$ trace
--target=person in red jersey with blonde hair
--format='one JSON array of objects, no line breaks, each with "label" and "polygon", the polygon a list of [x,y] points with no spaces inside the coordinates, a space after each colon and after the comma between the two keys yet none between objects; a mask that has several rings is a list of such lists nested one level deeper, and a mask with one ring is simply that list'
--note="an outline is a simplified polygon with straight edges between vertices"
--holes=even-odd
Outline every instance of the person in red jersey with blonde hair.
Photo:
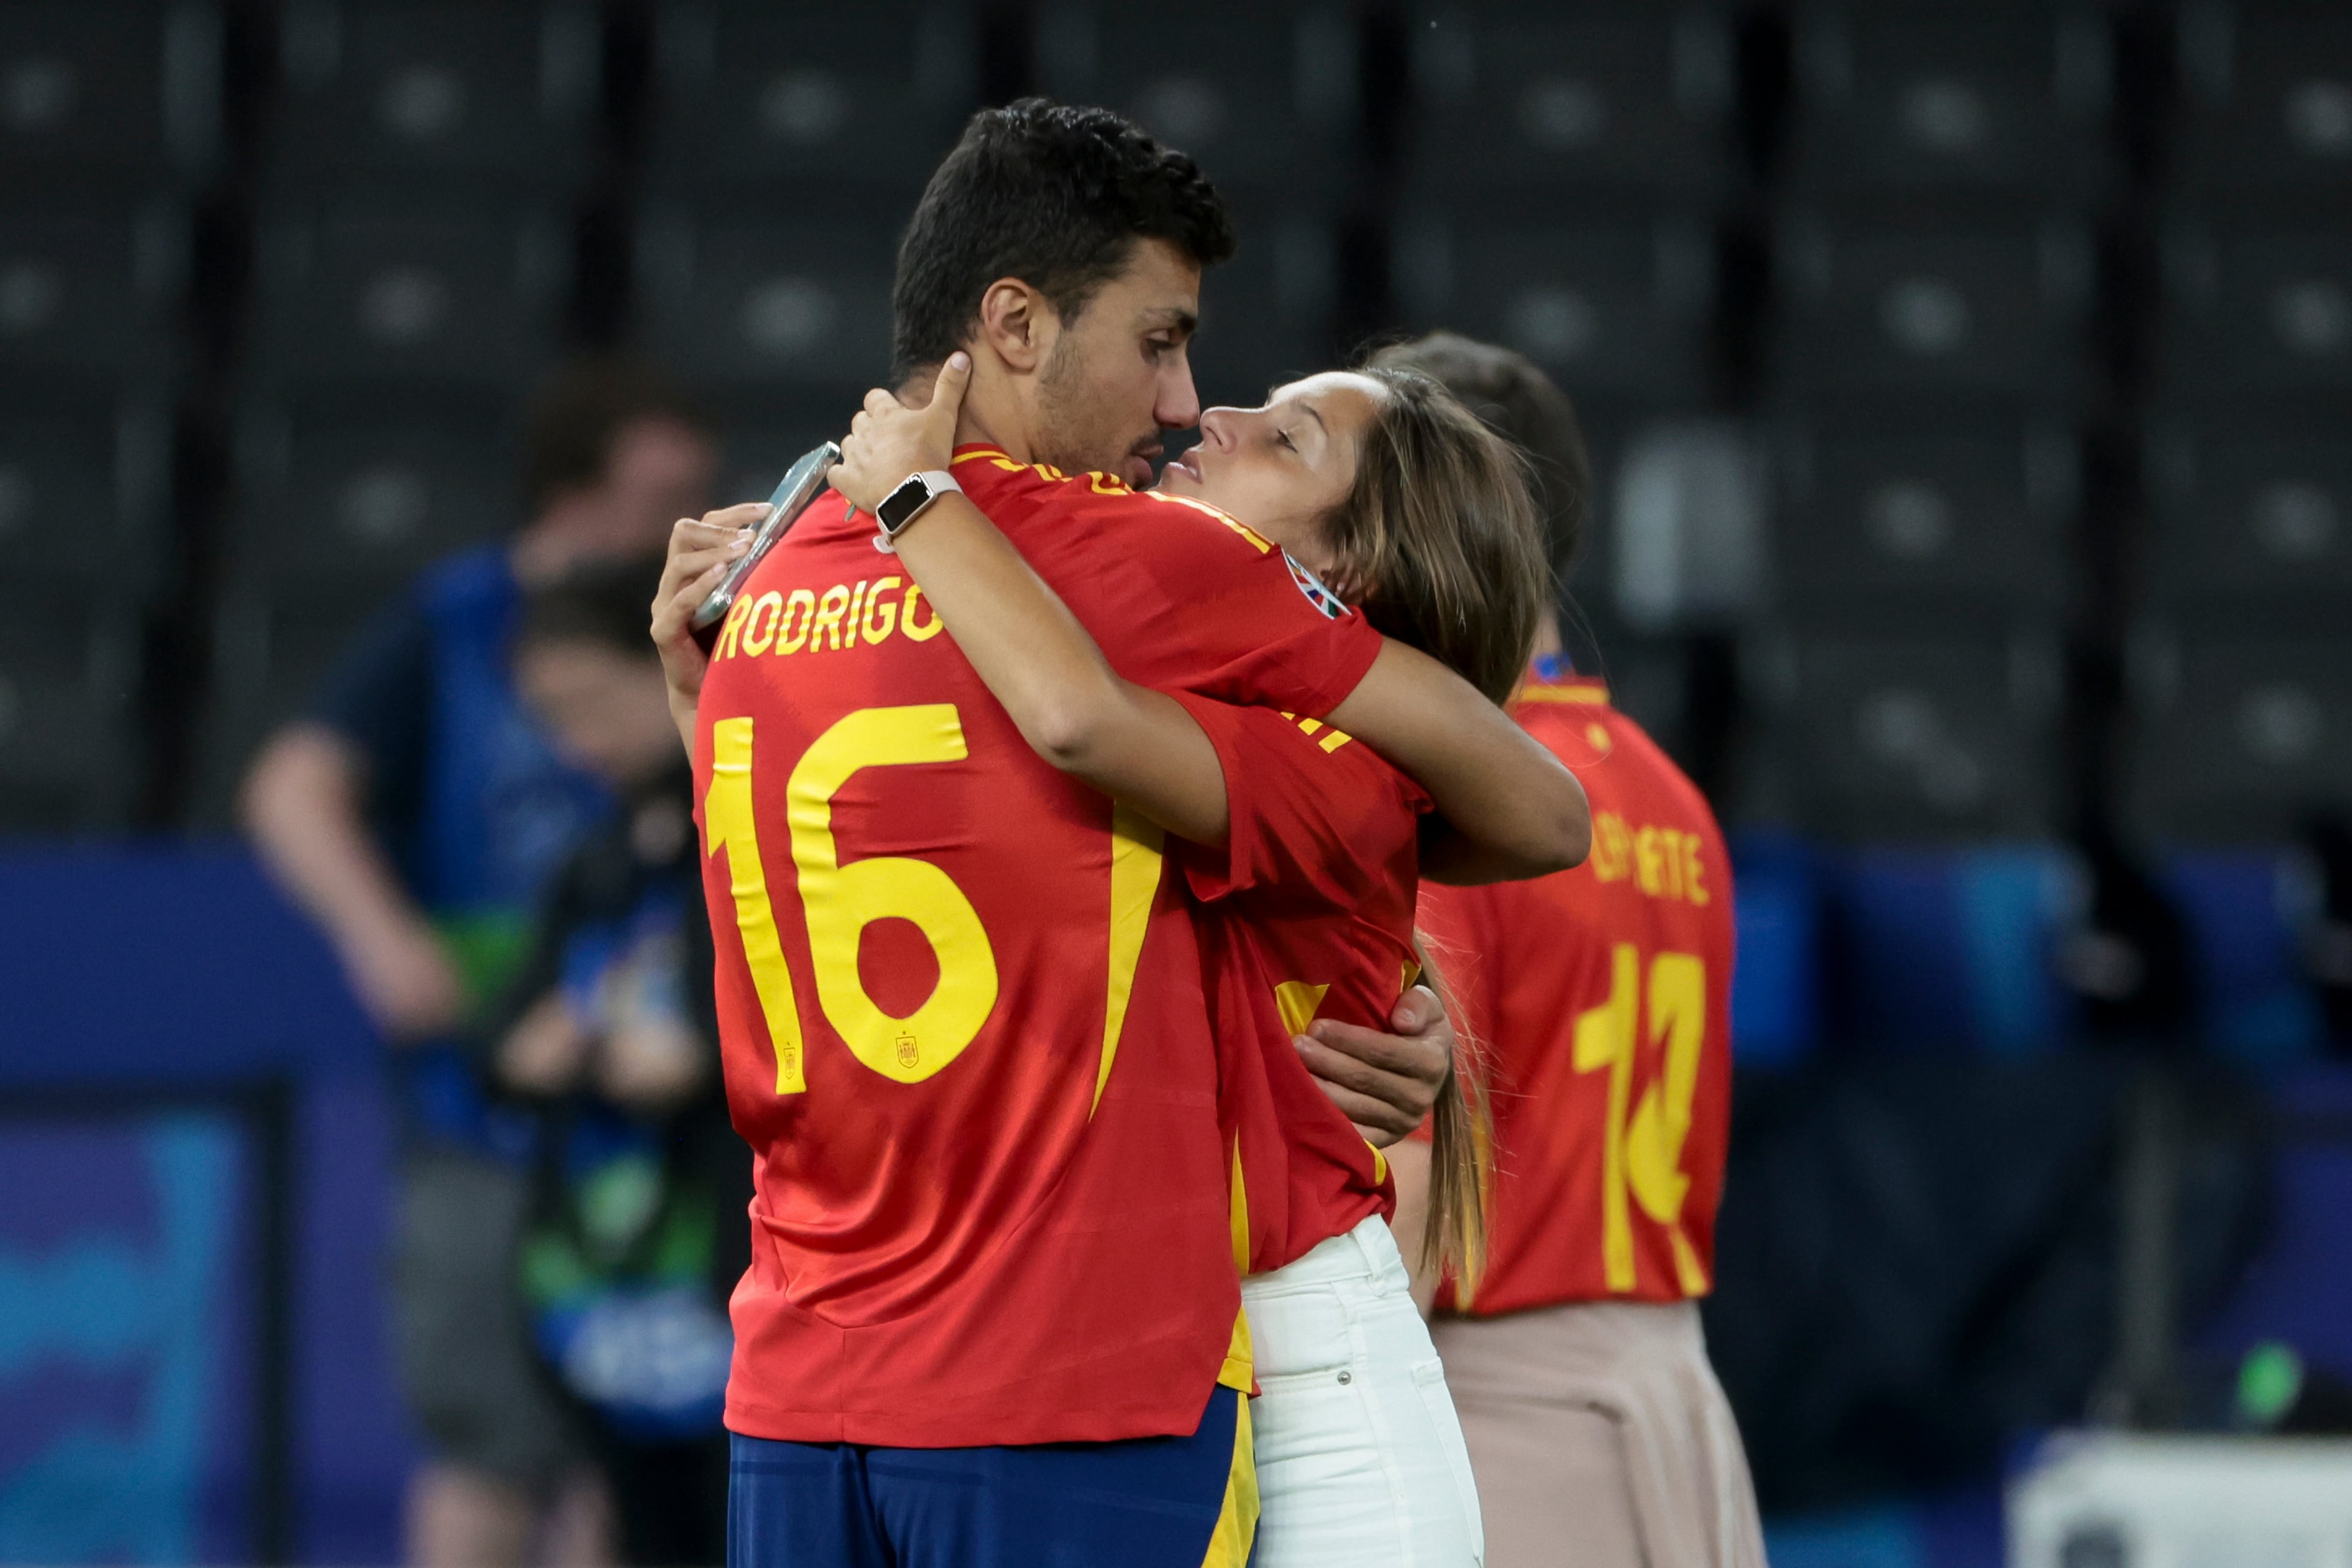
[{"label": "person in red jersey with blonde hair", "polygon": [[[949,496],[893,546],[979,673],[1042,757],[1167,830],[1192,894],[1219,1052],[1221,1113],[1231,1145],[1233,1242],[1261,1392],[1251,1410],[1261,1507],[1258,1568],[1476,1563],[1483,1551],[1475,1484],[1436,1356],[1387,1221],[1394,1202],[1386,1161],[1315,1086],[1293,1042],[1319,1016],[1377,1024],[1421,973],[1412,922],[1420,874],[1493,875],[1491,856],[1451,834],[1423,833],[1432,797],[1349,733],[1314,719],[1154,690],[1120,677],[1087,633],[969,497]],[[1328,371],[1276,388],[1263,407],[1206,410],[1199,445],[1167,466],[1155,497],[1205,509],[1268,541],[1337,615],[1352,600],[1381,631],[1443,661],[1493,701],[1507,695],[1526,664],[1547,595],[1536,511],[1511,449],[1432,379],[1408,371]],[[906,475],[948,463],[963,377],[952,364],[919,411],[878,390],[857,418],[835,484],[864,507],[880,507]],[[1478,1138],[1458,1082],[1434,1113],[1439,1250],[1458,1259],[1475,1249]],[[1507,821],[1517,804],[1503,797],[1491,808]]]},{"label": "person in red jersey with blonde hair", "polygon": [[[1740,1436],[1706,1355],[1696,1302],[1712,1286],[1713,1229],[1724,1172],[1730,1109],[1728,998],[1734,944],[1731,869],[1720,831],[1702,794],[1635,722],[1612,707],[1605,684],[1569,667],[1553,610],[1510,711],[1585,784],[1595,821],[1592,853],[1582,866],[1528,882],[1423,890],[1422,925],[1449,986],[1460,1031],[1486,1059],[1496,1154],[1486,1257],[1474,1287],[1433,1276],[1420,1282],[1438,1309],[1433,1333],[1454,1389],[1485,1509],[1490,1568],[1574,1563],[1580,1568],[1761,1568],[1761,1534]],[[1556,580],[1566,581],[1580,533],[1588,469],[1572,405],[1521,355],[1443,332],[1382,351],[1374,362],[1421,371],[1443,382],[1528,455],[1546,497],[1549,554]],[[1399,1185],[1399,1229],[1408,1257],[1423,1212],[1424,1144],[1392,1150]]]}]

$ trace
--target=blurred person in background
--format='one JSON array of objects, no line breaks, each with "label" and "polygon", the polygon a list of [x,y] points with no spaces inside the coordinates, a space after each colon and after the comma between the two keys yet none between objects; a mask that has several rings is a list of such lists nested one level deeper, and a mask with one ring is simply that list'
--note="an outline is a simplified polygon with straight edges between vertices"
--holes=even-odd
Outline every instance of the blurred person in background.
[{"label": "blurred person in background", "polygon": [[[1739,1431],[1706,1356],[1696,1301],[1707,1291],[1729,1123],[1728,991],[1734,944],[1731,870],[1721,832],[1702,794],[1635,723],[1612,707],[1604,683],[1574,671],[1563,654],[1555,597],[1512,712],[1583,781],[1593,810],[1593,852],[1583,866],[1529,882],[1423,890],[1421,921],[1451,988],[1459,1032],[1486,1055],[1497,1158],[1486,1265],[1474,1291],[1433,1277],[1416,1282],[1441,1312],[1433,1333],[1454,1391],[1483,1503],[1490,1568],[1573,1563],[1583,1568],[1761,1568],[1761,1533]],[[1439,380],[1527,455],[1542,498],[1551,574],[1564,586],[1580,542],[1590,473],[1573,405],[1522,355],[1439,332],[1375,355],[1376,365],[1419,370]],[[1419,1141],[1392,1151],[1403,1255],[1423,1257],[1430,1145]]]},{"label": "blurred person in background", "polygon": [[534,401],[525,432],[529,519],[511,537],[439,561],[359,634],[306,710],[268,740],[244,785],[240,814],[267,866],[325,931],[363,1006],[393,1049],[404,1155],[398,1188],[393,1278],[395,1348],[404,1396],[430,1454],[411,1484],[406,1531],[411,1561],[441,1568],[529,1561],[535,1533],[562,1561],[592,1561],[603,1507],[592,1472],[528,1354],[512,1290],[512,1257],[526,1199],[530,1118],[492,1106],[462,1038],[482,1002],[501,993],[527,941],[530,907],[554,868],[611,807],[607,787],[561,754],[515,691],[509,642],[524,592],[583,560],[629,556],[660,546],[673,519],[706,506],[717,455],[706,419],[686,397],[648,369],[623,362],[585,362],[559,374]]},{"label": "blurred person in background", "polygon": [[719,1068],[711,937],[700,906],[701,875],[689,761],[678,750],[660,657],[646,633],[646,601],[664,566],[659,557],[583,564],[529,597],[516,643],[516,674],[528,704],[570,758],[605,782],[621,804],[557,872],[535,925],[529,956],[485,1038],[495,1080],[538,1108],[542,1126],[519,1270],[537,1351],[572,1406],[614,1491],[622,1560],[632,1564],[714,1563],[724,1560],[729,1448],[721,1417],[731,1345],[726,1299],[751,1260],[745,1212],[752,1191],[750,1152],[730,1126]]}]

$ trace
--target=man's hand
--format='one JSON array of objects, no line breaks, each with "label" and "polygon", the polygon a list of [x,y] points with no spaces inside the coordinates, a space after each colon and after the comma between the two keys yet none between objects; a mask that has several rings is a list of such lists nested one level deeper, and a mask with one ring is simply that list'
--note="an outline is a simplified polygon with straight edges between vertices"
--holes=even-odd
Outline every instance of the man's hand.
[{"label": "man's hand", "polygon": [[827,475],[829,483],[861,509],[870,513],[909,475],[947,468],[952,459],[957,418],[971,375],[970,357],[960,350],[950,354],[940,368],[929,402],[919,407],[907,406],[887,389],[872,389],[842,444],[843,458]]},{"label": "man's hand", "polygon": [[652,608],[651,632],[663,664],[672,713],[687,747],[691,750],[695,711],[709,657],[693,635],[692,615],[727,570],[751,547],[752,528],[765,514],[765,503],[753,502],[708,512],[699,519],[681,518],[674,525],[664,569]]},{"label": "man's hand", "polygon": [[1321,1087],[1373,1146],[1386,1148],[1422,1124],[1434,1105],[1454,1055],[1455,1035],[1435,994],[1427,987],[1414,987],[1399,999],[1390,1022],[1400,1033],[1390,1035],[1329,1019],[1319,1019],[1293,1042]]}]

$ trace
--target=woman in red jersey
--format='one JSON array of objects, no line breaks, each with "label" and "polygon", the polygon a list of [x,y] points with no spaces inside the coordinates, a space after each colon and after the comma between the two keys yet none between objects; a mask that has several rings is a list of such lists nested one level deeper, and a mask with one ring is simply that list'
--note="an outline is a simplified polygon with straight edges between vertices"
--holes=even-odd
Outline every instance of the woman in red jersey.
[{"label": "woman in red jersey", "polygon": [[[1462,879],[1488,869],[1479,835],[1507,842],[1516,754],[1400,759],[1419,771],[1421,785],[1349,737],[1353,723],[1393,736],[1399,716],[1334,710],[1330,724],[1143,689],[1118,679],[1087,633],[972,504],[948,489],[892,542],[959,646],[1041,755],[1190,841],[1187,875],[1204,905],[1201,942],[1220,1040],[1222,1114],[1233,1146],[1234,1242],[1261,1394],[1253,1415],[1261,1503],[1256,1560],[1267,1564],[1476,1563],[1484,1551],[1476,1498],[1444,1379],[1385,1224],[1394,1196],[1386,1163],[1309,1077],[1292,1041],[1316,1017],[1376,1025],[1419,973],[1412,920],[1423,862]],[[1533,507],[1510,451],[1428,377],[1383,371],[1327,373],[1279,389],[1264,408],[1204,413],[1201,446],[1170,465],[1157,493],[1176,505],[1205,506],[1288,558],[1303,594],[1359,601],[1376,627],[1447,664],[1492,700],[1505,696],[1527,659],[1547,591]],[[911,474],[1010,459],[982,447],[949,452],[964,372],[951,363],[923,412],[876,392],[847,442],[835,486],[870,510]],[[1441,1103],[1431,1233],[1458,1272],[1475,1269],[1481,1228],[1473,1115],[1458,1083]],[[1423,837],[1433,798],[1455,832]]]}]

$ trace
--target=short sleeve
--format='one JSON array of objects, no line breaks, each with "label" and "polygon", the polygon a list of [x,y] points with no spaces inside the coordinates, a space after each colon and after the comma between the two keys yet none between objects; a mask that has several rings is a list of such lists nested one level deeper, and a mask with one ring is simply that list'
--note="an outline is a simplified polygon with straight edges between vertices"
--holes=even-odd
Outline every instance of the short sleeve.
[{"label": "short sleeve", "polygon": [[432,629],[414,595],[405,595],[368,622],[328,672],[302,712],[301,718],[334,732],[364,756],[368,773],[371,813],[380,821],[401,825],[412,819],[421,807],[433,696]]},{"label": "short sleeve", "polygon": [[1300,719],[1262,707],[1238,706],[1182,692],[1173,694],[1213,742],[1225,778],[1231,828],[1224,851],[1185,845],[1181,860],[1194,895],[1208,902],[1254,889],[1279,888],[1286,901],[1334,909],[1355,909],[1391,880],[1399,853],[1407,850],[1430,803],[1419,788],[1360,743],[1314,719]]},{"label": "short sleeve", "polygon": [[1150,495],[1125,495],[1104,504],[1117,508],[1102,520],[1104,541],[1111,546],[1117,570],[1131,574],[1151,591],[1144,596],[1150,624],[1132,628],[1106,649],[1127,678],[1166,690],[1185,690],[1242,705],[1257,705],[1321,717],[1352,693],[1379,653],[1381,639],[1370,624],[1274,545],[1209,507]]}]

